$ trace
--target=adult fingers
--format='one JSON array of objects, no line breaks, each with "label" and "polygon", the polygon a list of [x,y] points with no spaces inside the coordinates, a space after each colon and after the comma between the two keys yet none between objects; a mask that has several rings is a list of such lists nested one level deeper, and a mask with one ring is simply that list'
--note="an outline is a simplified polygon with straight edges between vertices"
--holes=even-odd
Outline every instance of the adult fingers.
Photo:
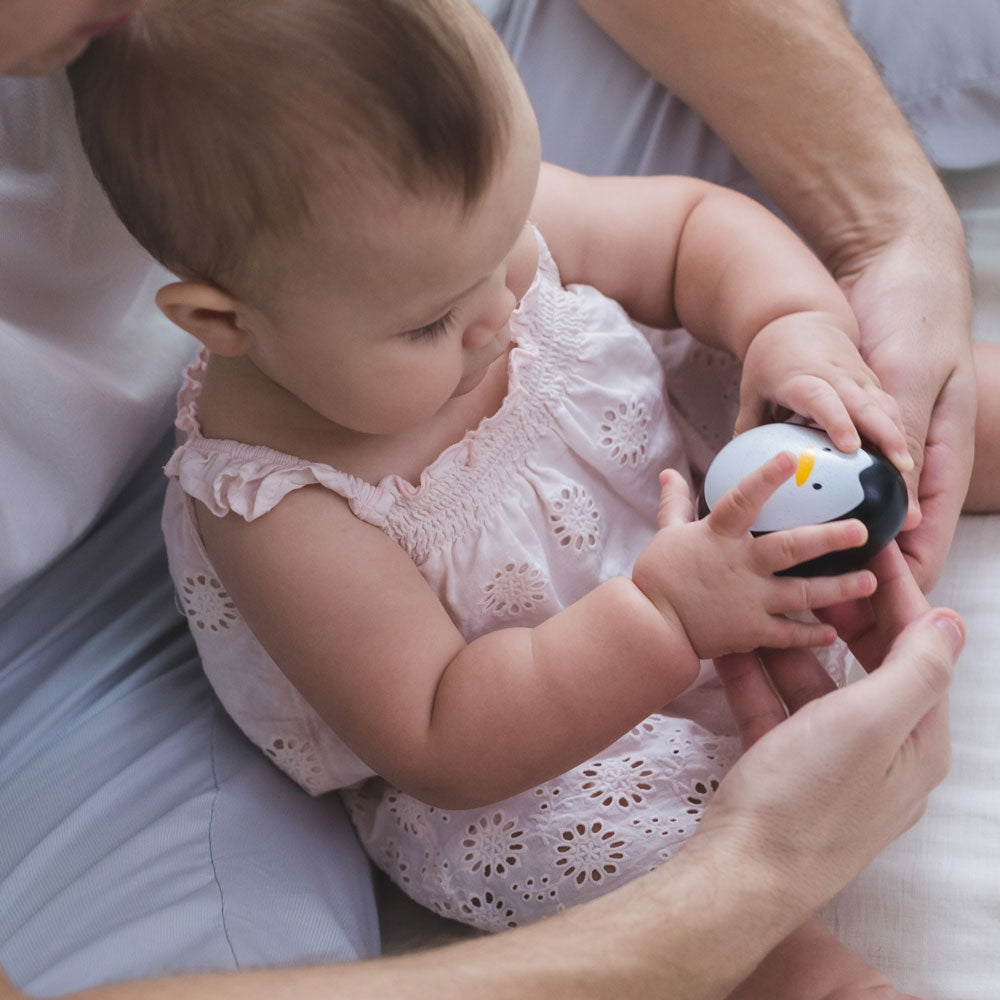
[{"label": "adult fingers", "polygon": [[899,633],[880,667],[864,681],[845,690],[858,699],[859,718],[866,715],[870,725],[888,738],[898,741],[896,749],[914,732],[926,733],[929,724],[921,720],[937,718],[933,713],[944,697],[950,683],[956,659],[965,641],[964,623],[955,611],[936,607],[910,623]]},{"label": "adult fingers", "polygon": [[839,634],[847,643],[852,653],[867,670],[873,670],[880,665],[895,638],[907,624],[917,619],[930,608],[897,544],[892,543],[874,557],[868,564],[878,582],[878,587],[870,599],[840,604],[817,610],[818,617],[834,626]]},{"label": "adult fingers", "polygon": [[936,582],[948,552],[967,489],[973,461],[973,445],[969,427],[974,424],[975,379],[966,375],[963,368],[949,379],[935,405],[927,429],[917,493],[920,518],[916,524],[905,523],[898,541],[921,588],[926,592]]},{"label": "adult fingers", "polygon": [[729,654],[716,658],[714,662],[717,674],[722,684],[729,707],[737,726],[744,748],[748,748],[787,716],[784,705],[772,687],[756,654],[750,652]]},{"label": "adult fingers", "polygon": [[792,649],[760,649],[758,654],[773,687],[790,713],[794,713],[804,705],[836,689],[835,683],[810,649]]}]

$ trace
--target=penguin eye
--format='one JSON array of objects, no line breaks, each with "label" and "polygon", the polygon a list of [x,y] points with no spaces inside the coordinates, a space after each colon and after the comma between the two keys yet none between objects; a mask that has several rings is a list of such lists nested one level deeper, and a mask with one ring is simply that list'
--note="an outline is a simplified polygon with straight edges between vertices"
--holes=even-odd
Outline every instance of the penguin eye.
[{"label": "penguin eye", "polygon": [[827,452],[832,452],[832,447],[826,446],[824,446],[822,450],[823,450]]},{"label": "penguin eye", "polygon": [[821,483],[813,483],[811,487],[815,490],[820,490],[823,488]]}]

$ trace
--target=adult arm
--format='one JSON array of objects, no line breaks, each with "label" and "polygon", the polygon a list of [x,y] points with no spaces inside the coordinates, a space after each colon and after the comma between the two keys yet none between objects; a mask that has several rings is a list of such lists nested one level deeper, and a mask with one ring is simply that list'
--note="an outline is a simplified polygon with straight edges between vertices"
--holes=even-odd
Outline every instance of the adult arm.
[{"label": "adult arm", "polygon": [[[473,993],[488,998],[603,1000],[623,996],[721,1000],[776,946],[922,814],[928,792],[943,778],[948,766],[947,691],[955,656],[962,643],[962,623],[951,611],[927,611],[901,631],[880,668],[864,680],[811,702],[761,736],[756,719],[776,717],[777,697],[761,675],[744,671],[738,684],[728,677],[736,716],[757,740],[721,783],[695,835],[675,859],[616,891],[535,926],[419,954],[355,964],[179,977],[101,987],[72,994],[73,1000],[267,1000],[279,994],[287,1000],[334,1000],[338,997],[464,998]],[[0,975],[0,1000],[21,1000],[23,995]]]},{"label": "adult arm", "polygon": [[860,322],[862,354],[900,405],[915,468],[907,480],[915,503],[899,541],[921,585],[927,590],[940,572],[964,498],[971,470],[975,391],[970,345],[971,299],[962,228],[955,211],[933,169],[878,76],[876,68],[851,35],[835,0],[733,0],[722,5],[692,0],[579,0],[581,6],[655,77],[695,108],[725,141],[839,280]]}]

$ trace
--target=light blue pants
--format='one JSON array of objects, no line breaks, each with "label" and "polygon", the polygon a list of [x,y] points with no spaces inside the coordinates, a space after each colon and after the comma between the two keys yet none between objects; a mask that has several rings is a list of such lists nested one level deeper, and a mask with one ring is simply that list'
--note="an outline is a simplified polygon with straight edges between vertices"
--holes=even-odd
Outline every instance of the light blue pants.
[{"label": "light blue pants", "polygon": [[343,960],[372,955],[378,949],[378,929],[368,865],[335,796],[313,801],[273,768],[234,728],[215,700],[201,672],[185,621],[176,608],[158,529],[166,448],[160,447],[89,535],[46,573],[0,609],[0,963],[18,985],[40,995],[176,970],[224,969],[298,961]]}]

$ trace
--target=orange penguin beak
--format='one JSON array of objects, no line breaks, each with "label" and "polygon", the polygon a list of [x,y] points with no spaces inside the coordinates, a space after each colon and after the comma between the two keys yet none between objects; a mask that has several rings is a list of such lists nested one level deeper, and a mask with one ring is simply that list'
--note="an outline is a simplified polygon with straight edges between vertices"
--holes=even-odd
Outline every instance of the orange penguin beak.
[{"label": "orange penguin beak", "polygon": [[813,468],[815,459],[815,450],[813,446],[807,446],[799,455],[795,478],[796,485],[801,486],[806,482]]}]

